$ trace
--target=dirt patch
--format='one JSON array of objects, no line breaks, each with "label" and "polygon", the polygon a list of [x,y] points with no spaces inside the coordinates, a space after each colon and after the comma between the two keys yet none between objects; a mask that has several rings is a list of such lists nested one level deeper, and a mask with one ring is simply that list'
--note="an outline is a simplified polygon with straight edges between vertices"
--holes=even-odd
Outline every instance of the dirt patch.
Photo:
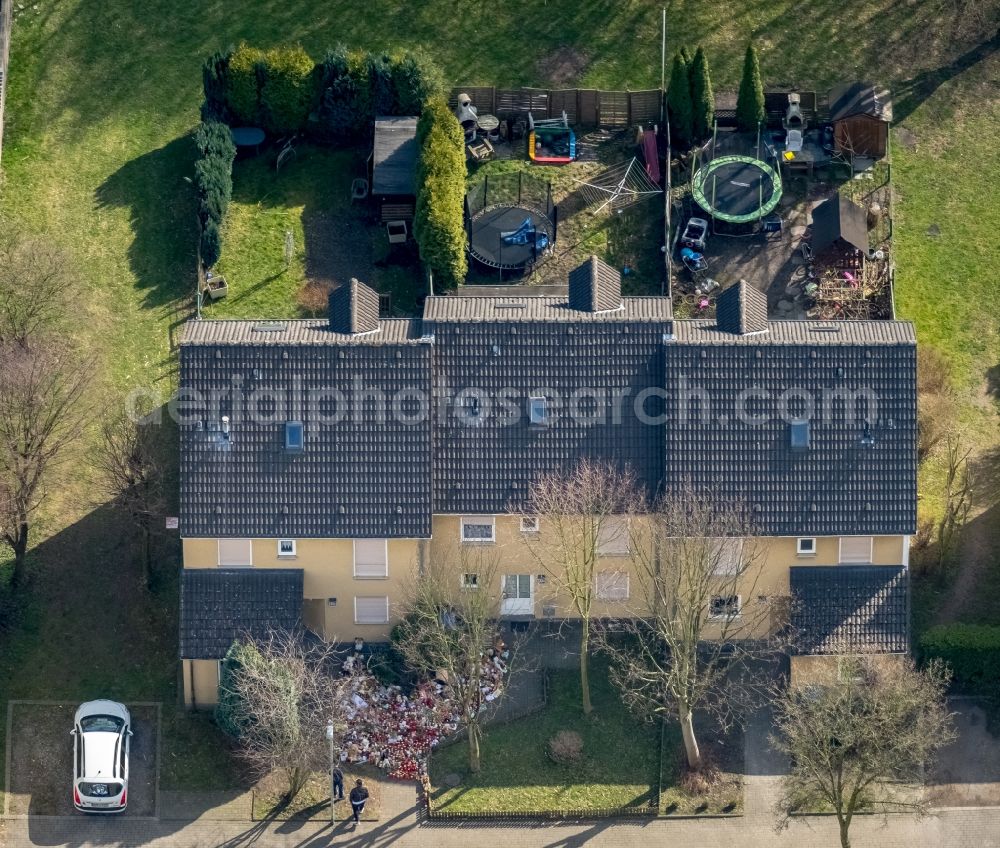
[{"label": "dirt patch", "polygon": [[942,751],[928,785],[927,798],[934,807],[959,806],[994,806],[1000,804],[1000,739],[989,732],[985,711],[973,700],[952,701],[950,705],[955,711],[955,724],[959,737]]},{"label": "dirt patch", "polygon": [[556,49],[540,59],[537,64],[537,69],[540,79],[549,81],[549,85],[571,87],[575,85],[588,65],[590,60],[586,52],[569,46],[565,46]]},{"label": "dirt patch", "polygon": [[371,283],[375,272],[372,253],[372,238],[368,227],[356,210],[351,207],[331,210],[307,209],[303,215],[303,225],[306,247],[306,288],[317,292],[328,291],[354,278]]},{"label": "dirt patch", "polygon": [[[9,738],[11,771],[7,813],[11,815],[49,815],[66,816],[77,815],[72,802],[73,754],[72,736],[73,716],[79,704],[43,704],[19,703],[13,705],[12,733]],[[134,723],[130,752],[128,807],[122,815],[133,817],[151,817],[156,813],[156,796],[158,712],[156,706],[129,706]]]},{"label": "dirt patch", "polygon": [[915,133],[906,127],[899,127],[896,132],[896,139],[900,145],[910,152],[916,150],[917,144],[917,137]]}]

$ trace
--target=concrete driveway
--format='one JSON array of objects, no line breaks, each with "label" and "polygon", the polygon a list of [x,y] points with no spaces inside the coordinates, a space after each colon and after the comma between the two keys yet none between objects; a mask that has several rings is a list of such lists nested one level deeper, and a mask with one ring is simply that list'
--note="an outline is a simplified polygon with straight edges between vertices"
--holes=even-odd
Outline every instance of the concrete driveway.
[{"label": "concrete driveway", "polygon": [[[72,738],[70,733],[78,703],[11,701],[8,706],[7,758],[5,815],[18,817],[37,816],[83,816],[75,811],[72,800]],[[150,703],[128,704],[133,720],[133,736],[130,748],[130,777],[127,809],[122,815],[128,817],[151,817],[157,815],[159,705]]]},{"label": "concrete driveway", "polygon": [[958,738],[942,751],[927,788],[929,802],[935,807],[971,807],[1000,805],[1000,738],[987,730],[987,717],[982,707],[973,699],[955,699],[949,700],[949,705],[955,713],[955,722]]}]

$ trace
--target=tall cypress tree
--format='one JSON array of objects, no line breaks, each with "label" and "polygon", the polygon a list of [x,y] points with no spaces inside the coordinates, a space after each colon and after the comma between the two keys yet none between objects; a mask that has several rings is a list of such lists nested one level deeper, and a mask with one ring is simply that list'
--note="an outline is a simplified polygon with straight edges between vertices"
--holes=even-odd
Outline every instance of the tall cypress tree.
[{"label": "tall cypress tree", "polygon": [[758,57],[752,42],[750,42],[746,51],[742,77],[739,89],[736,110],[736,118],[738,129],[748,132],[756,131],[759,124],[765,120],[765,110],[764,93],[760,73]]},{"label": "tall cypress tree", "polygon": [[688,67],[681,52],[676,52],[673,58],[670,80],[668,86],[667,97],[672,145],[686,147],[693,141],[693,115]]},{"label": "tall cypress tree", "polygon": [[691,83],[693,119],[693,133],[696,140],[704,139],[711,133],[714,120],[714,95],[707,58],[703,48],[699,46],[695,54],[690,72]]}]

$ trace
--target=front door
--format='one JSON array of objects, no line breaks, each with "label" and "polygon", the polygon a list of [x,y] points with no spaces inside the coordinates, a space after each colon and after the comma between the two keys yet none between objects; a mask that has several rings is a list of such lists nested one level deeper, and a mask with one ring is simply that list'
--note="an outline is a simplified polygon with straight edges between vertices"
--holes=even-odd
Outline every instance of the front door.
[{"label": "front door", "polygon": [[534,612],[534,606],[532,594],[533,584],[532,576],[527,574],[517,574],[503,576],[503,595],[501,611],[502,616],[531,616]]}]

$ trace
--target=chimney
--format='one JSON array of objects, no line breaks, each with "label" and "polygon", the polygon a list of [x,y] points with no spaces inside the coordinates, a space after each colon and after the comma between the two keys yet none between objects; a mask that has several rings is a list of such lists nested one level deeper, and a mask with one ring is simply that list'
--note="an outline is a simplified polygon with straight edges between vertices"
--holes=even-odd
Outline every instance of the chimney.
[{"label": "chimney", "polygon": [[741,279],[738,283],[724,290],[716,299],[717,328],[721,331],[739,335],[764,332],[768,331],[767,316],[767,304],[765,295],[745,280]]},{"label": "chimney", "polygon": [[358,334],[376,331],[379,327],[379,296],[376,292],[353,277],[349,282],[332,291],[329,297],[329,326],[332,331],[347,334]]},{"label": "chimney", "polygon": [[623,307],[621,288],[621,274],[600,260],[596,256],[592,256],[585,262],[569,273],[569,305],[571,309],[587,312],[602,312],[618,310]]}]

